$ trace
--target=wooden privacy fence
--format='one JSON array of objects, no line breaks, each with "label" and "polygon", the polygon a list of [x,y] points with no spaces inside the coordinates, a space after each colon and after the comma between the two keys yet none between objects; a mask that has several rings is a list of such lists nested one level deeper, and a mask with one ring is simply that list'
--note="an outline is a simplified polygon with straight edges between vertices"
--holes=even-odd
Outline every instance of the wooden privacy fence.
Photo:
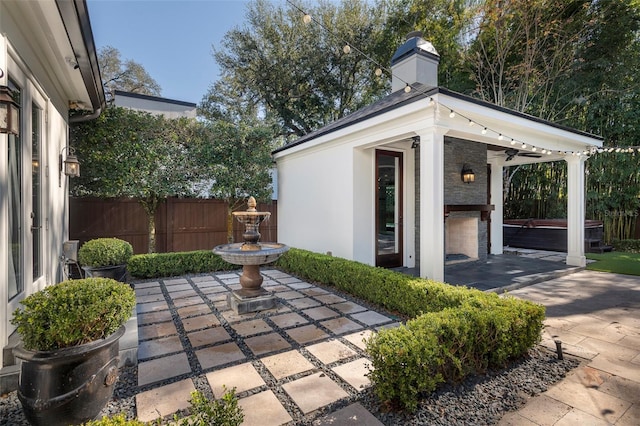
[{"label": "wooden privacy fence", "polygon": [[[227,243],[227,203],[219,200],[170,198],[160,204],[156,213],[156,252],[172,252],[211,249],[217,245]],[[80,245],[91,239],[105,237],[116,237],[130,242],[136,254],[148,252],[148,225],[146,213],[137,201],[130,199],[107,199],[88,197],[70,198],[70,240],[80,240]],[[257,210],[271,212],[271,219],[260,226],[261,241],[277,241],[277,202],[273,200],[271,204],[259,203]],[[234,219],[234,241],[241,242],[244,227]],[[246,204],[239,209],[246,210]]]}]

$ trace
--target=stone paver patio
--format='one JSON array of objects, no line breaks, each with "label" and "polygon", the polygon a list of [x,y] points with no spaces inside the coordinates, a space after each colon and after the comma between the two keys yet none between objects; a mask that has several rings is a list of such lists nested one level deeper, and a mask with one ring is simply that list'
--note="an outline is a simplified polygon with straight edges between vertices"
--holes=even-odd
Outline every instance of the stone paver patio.
[{"label": "stone paver patio", "polygon": [[370,386],[364,340],[380,327],[389,327],[399,324],[395,318],[372,310],[277,270],[268,269],[261,271],[265,277],[264,288],[279,297],[276,308],[258,313],[237,315],[227,307],[226,293],[239,287],[239,272],[147,281],[136,284],[139,346],[138,359],[138,384],[140,391],[135,397],[138,420],[150,421],[188,407],[191,391],[208,385],[213,396],[219,397],[228,389],[234,388],[245,413],[244,425],[277,425],[294,421],[329,406],[337,408],[333,412],[316,419],[317,424],[381,424],[378,420],[358,404],[349,404],[349,397]]}]

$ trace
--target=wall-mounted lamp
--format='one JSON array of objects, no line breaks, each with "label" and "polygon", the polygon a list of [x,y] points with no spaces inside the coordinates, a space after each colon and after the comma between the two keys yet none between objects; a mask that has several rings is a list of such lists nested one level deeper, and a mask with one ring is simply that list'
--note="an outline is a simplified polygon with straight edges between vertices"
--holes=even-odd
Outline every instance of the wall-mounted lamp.
[{"label": "wall-mounted lamp", "polygon": [[470,183],[475,181],[475,175],[469,164],[465,163],[461,171],[461,178],[464,183]]},{"label": "wall-mounted lamp", "polygon": [[[64,172],[65,175],[71,177],[80,177],[80,164],[75,154],[75,148],[65,146],[61,151],[59,157],[59,186],[61,186],[62,173]],[[67,155],[65,160],[63,162],[63,154],[66,149],[67,151]]]},{"label": "wall-mounted lamp", "polygon": [[0,86],[0,133],[19,135],[19,106],[15,101],[11,95],[11,90],[6,86]]},{"label": "wall-mounted lamp", "polygon": [[418,148],[420,145],[420,138],[419,136],[415,136],[413,137],[412,138],[412,143],[411,148],[414,149]]}]

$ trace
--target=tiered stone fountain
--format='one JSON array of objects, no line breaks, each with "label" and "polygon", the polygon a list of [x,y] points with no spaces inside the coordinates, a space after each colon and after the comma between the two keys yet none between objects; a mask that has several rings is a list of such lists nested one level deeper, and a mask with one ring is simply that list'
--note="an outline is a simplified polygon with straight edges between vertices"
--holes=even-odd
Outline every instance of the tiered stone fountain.
[{"label": "tiered stone fountain", "polygon": [[245,225],[245,231],[243,235],[244,242],[216,246],[212,251],[230,264],[243,265],[243,272],[240,278],[241,289],[235,290],[228,295],[227,300],[231,309],[240,314],[270,309],[275,307],[276,299],[274,295],[262,288],[263,278],[260,272],[260,266],[275,261],[284,253],[289,250],[288,246],[278,243],[259,243],[260,238],[259,225],[270,217],[271,212],[259,212],[255,209],[257,204],[254,197],[250,197],[247,203],[248,207],[247,211],[231,213],[237,220]]}]

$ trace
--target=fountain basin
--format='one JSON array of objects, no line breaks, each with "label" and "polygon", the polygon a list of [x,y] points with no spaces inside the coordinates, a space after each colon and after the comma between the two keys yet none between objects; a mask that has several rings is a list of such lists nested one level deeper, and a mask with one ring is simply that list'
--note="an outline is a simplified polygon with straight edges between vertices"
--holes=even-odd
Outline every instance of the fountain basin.
[{"label": "fountain basin", "polygon": [[257,244],[260,249],[247,249],[246,243],[236,243],[214,246],[213,253],[218,255],[224,260],[229,263],[239,265],[262,265],[276,261],[280,256],[289,250],[289,247],[283,244],[266,242]]}]

